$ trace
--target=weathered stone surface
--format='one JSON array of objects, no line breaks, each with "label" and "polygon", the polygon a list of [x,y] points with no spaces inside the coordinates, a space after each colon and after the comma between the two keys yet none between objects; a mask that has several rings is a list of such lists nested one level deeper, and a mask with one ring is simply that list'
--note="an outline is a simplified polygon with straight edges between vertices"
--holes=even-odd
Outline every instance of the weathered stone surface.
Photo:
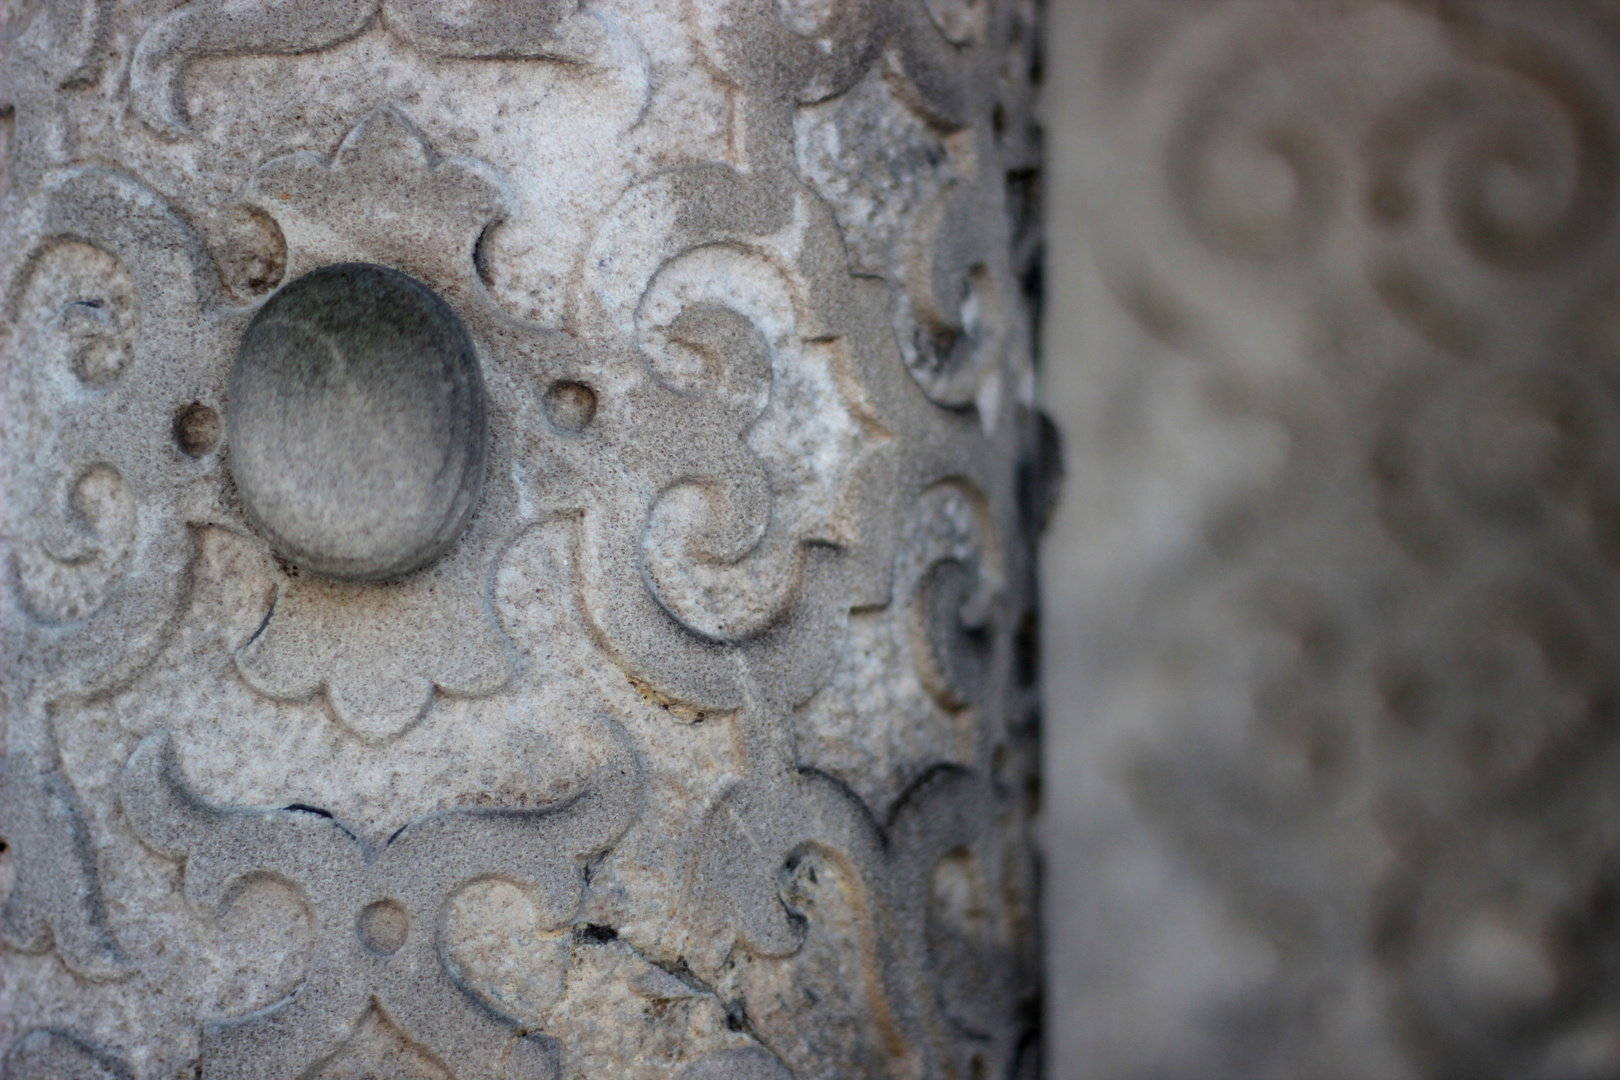
[{"label": "weathered stone surface", "polygon": [[1036,748],[1032,537],[1050,500],[1051,438],[1034,409],[1035,141],[1030,118],[1033,5],[894,0],[842,4],[295,0],[262,3],[13,2],[4,32],[0,293],[4,319],[5,760],[0,799],[0,1050],[10,1077],[399,1078],[1016,1076],[1033,1070],[1037,971],[1029,824]]}]

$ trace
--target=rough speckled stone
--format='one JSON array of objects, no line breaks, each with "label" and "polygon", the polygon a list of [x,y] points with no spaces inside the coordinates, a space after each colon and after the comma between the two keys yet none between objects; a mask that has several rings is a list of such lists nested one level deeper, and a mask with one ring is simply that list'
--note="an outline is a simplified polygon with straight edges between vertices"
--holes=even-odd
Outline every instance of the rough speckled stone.
[{"label": "rough speckled stone", "polygon": [[904,0],[844,4],[299,0],[262,4],[46,0],[7,8],[0,300],[4,321],[5,760],[0,795],[0,1047],[6,1080],[62,1076],[226,1080],[629,1077],[740,1080],[1028,1076],[1035,1065],[1036,980],[1030,821],[1036,748],[1032,539],[1050,497],[1050,441],[1034,408],[1035,139],[1030,124],[1033,5]]}]

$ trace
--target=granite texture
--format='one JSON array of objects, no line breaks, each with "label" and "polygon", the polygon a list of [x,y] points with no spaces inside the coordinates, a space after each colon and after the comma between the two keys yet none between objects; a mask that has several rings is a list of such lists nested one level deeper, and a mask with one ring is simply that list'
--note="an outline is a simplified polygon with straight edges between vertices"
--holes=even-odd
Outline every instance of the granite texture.
[{"label": "granite texture", "polygon": [[1032,845],[1037,750],[1033,538],[1054,497],[1056,440],[1033,407],[1039,150],[1031,119],[1036,13],[1018,0],[571,2],[13,0],[6,9],[1,100],[6,757],[0,791],[0,1073],[6,1080],[675,1077],[685,1080],[1032,1076],[1037,1067],[1038,965]]}]

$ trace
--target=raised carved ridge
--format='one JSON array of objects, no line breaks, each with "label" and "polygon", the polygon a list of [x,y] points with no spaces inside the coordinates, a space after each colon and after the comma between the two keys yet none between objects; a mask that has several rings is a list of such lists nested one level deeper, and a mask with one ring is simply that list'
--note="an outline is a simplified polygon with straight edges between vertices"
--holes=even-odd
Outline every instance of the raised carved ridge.
[{"label": "raised carved ridge", "polygon": [[123,770],[121,801],[137,833],[158,852],[184,862],[186,898],[201,912],[218,911],[239,883],[254,877],[273,877],[298,889],[316,916],[317,951],[305,979],[288,998],[253,1015],[209,1022],[201,1052],[205,1077],[292,1078],[331,1055],[374,1008],[469,1080],[515,1075],[539,1079],[557,1076],[556,1047],[462,985],[443,947],[445,911],[457,892],[480,880],[501,879],[533,892],[548,926],[567,926],[576,915],[584,886],[583,863],[609,846],[634,818],[640,793],[638,770],[628,748],[577,795],[556,806],[527,810],[460,810],[419,819],[375,847],[324,811],[300,807],[283,809],[218,807],[201,800],[188,785],[168,737],[160,734],[143,741]]},{"label": "raised carved ridge", "polygon": [[[1027,196],[1034,159],[1026,131],[1033,15],[1021,5],[732,3],[681,10],[612,3],[190,2],[163,9],[52,2],[7,49],[21,161],[4,213],[7,381],[7,601],[20,616],[0,829],[15,867],[0,1008],[23,1030],[89,1031],[145,1073],[226,1077],[796,1077],[1001,1075],[1027,1059],[1034,999],[1025,775],[1033,762],[1032,608],[1036,414],[1024,273],[1034,260]],[[308,343],[280,349],[289,309],[361,278],[410,291],[387,321],[424,319],[446,333],[390,356],[368,354],[376,313],[307,303],[298,320],[331,318]],[[862,117],[916,135],[883,221],[863,221],[835,141]],[[340,477],[315,453],[296,485],[322,498],[281,514],[263,495],[301,452],[343,438],[383,457]],[[828,751],[853,712],[879,752],[872,760]],[[50,1068],[117,1068],[74,1034]],[[351,365],[313,402],[314,357]],[[883,682],[904,709],[847,690]],[[344,530],[376,542],[359,553],[332,540]],[[414,506],[425,525],[382,535]]]}]

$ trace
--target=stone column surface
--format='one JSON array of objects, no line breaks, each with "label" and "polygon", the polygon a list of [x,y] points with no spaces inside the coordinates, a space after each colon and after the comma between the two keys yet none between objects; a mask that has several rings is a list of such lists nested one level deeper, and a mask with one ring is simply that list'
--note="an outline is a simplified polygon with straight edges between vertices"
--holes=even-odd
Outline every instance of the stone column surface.
[{"label": "stone column surface", "polygon": [[1054,437],[1033,407],[1037,146],[1029,112],[1036,43],[1033,4],[982,0],[531,0],[11,1],[5,24],[3,98],[4,768],[0,796],[0,1073],[6,1080],[650,1077],[719,1080],[1034,1076],[1038,1004],[1031,841],[1036,743],[1033,537],[1051,499]]}]

